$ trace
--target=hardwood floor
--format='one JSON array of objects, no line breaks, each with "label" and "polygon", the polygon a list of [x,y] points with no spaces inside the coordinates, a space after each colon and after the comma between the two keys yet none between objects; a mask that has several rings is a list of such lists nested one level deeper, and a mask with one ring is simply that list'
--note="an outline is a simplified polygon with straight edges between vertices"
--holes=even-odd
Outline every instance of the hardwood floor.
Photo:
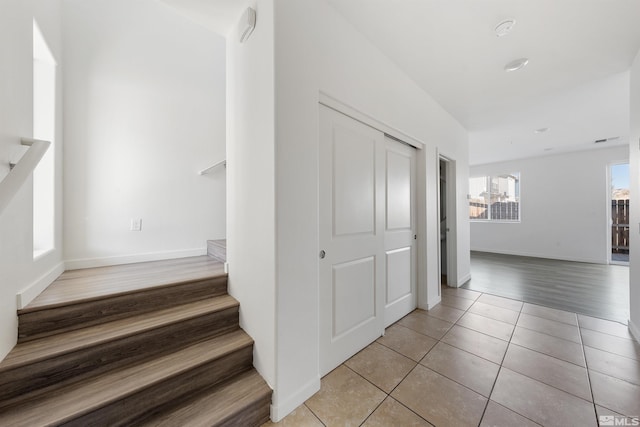
[{"label": "hardwood floor", "polygon": [[462,288],[525,301],[531,303],[615,321],[626,324],[629,317],[629,266],[593,264],[477,252],[471,252],[471,280],[462,286]]}]

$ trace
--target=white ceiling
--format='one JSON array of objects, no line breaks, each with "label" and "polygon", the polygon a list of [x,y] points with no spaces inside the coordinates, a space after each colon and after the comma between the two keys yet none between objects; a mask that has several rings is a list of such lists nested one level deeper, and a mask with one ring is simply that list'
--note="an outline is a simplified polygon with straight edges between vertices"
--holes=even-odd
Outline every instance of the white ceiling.
[{"label": "white ceiling", "polygon": [[232,25],[236,23],[247,6],[249,2],[246,0],[159,0],[170,6],[180,13],[207,28],[225,37]]},{"label": "white ceiling", "polygon": [[[476,164],[581,149],[598,148],[593,142],[598,139],[620,136],[606,145],[626,144],[629,130],[629,91],[628,70],[640,46],[640,0],[326,0],[357,29],[429,93],[470,132],[470,164]],[[161,0],[224,36],[248,3],[240,0]],[[495,26],[508,17],[518,21],[510,35],[498,38],[494,32]],[[521,57],[530,58],[529,65],[520,71],[506,73],[502,70],[506,63]],[[551,128],[545,134],[534,134],[532,130],[545,127]]]},{"label": "white ceiling", "polygon": [[[446,0],[328,0],[339,12],[463,124],[470,131],[470,162],[474,164],[546,154],[551,147],[553,152],[595,147],[595,139],[622,136],[615,143],[625,143],[629,125],[628,75],[617,74],[628,70],[640,46],[640,1],[634,0]],[[494,32],[495,25],[507,18],[514,18],[517,22],[511,33],[499,39]],[[507,73],[502,70],[507,62],[522,57],[530,58],[528,66],[519,71]],[[551,128],[545,134],[534,134],[533,130],[544,127]]]}]

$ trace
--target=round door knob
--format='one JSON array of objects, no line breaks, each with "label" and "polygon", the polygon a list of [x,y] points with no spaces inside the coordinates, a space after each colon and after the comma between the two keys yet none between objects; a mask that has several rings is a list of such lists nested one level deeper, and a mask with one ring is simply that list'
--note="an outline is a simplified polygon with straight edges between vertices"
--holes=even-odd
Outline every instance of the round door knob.
[{"label": "round door knob", "polygon": [[321,250],[319,254],[320,259],[324,259],[326,255],[326,252],[323,250]]}]

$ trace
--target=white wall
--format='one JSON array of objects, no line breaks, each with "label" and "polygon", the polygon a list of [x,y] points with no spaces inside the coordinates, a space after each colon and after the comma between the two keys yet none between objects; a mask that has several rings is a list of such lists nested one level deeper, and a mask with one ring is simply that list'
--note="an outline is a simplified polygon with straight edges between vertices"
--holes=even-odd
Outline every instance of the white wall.
[{"label": "white wall", "polygon": [[[640,199],[640,76],[640,51],[634,61],[631,70],[631,109],[630,144],[629,148],[630,160],[631,197],[632,201]],[[640,203],[630,203],[631,212],[630,225],[631,232],[630,239],[630,321],[629,326],[637,340],[640,341],[640,234],[639,230],[640,224]]]},{"label": "white wall", "polygon": [[517,223],[483,222],[471,222],[471,250],[586,262],[607,263],[609,259],[608,211],[610,207],[610,194],[607,178],[609,165],[614,162],[629,160],[628,146],[569,153],[470,167],[470,176],[521,172],[521,221]]},{"label": "white wall", "polygon": [[275,178],[274,39],[273,0],[262,0],[251,5],[257,10],[258,18],[257,26],[249,39],[244,44],[239,44],[235,27],[227,39],[227,115],[228,119],[227,136],[228,181],[227,208],[227,260],[229,267],[229,293],[240,301],[240,325],[255,340],[254,353],[254,365],[271,387],[276,388],[276,371],[275,358],[276,338],[275,323],[276,309],[275,296],[276,292],[275,227]]},{"label": "white wall", "polygon": [[[58,76],[62,67],[61,7],[59,0],[7,0],[2,2],[0,17],[0,120],[0,179],[8,173],[8,163],[20,149],[19,140],[23,137],[33,137],[33,88],[32,73],[33,61],[32,38],[33,19],[36,19],[59,65]],[[58,100],[56,116],[56,168],[55,186],[56,192],[55,249],[37,260],[33,261],[33,203],[32,180],[28,181],[0,217],[0,361],[11,349],[17,340],[17,294],[24,290],[39,288],[48,284],[47,279],[60,273],[62,269],[62,171],[62,139],[61,78],[58,77],[56,85]]]},{"label": "white wall", "polygon": [[[439,286],[437,248],[439,243],[437,205],[437,149],[456,160],[459,188],[464,189],[459,196],[460,204],[464,203],[468,181],[467,132],[429,96],[373,46],[323,0],[283,0],[275,3],[276,152],[275,167],[276,176],[277,332],[277,377],[271,418],[279,419],[319,389],[318,347],[318,195],[319,93],[323,92],[369,116],[425,143],[420,160],[427,167],[427,178],[419,190],[428,201],[421,226],[426,229],[427,241],[421,243],[420,275],[427,275],[432,294],[420,296],[421,304],[431,304],[438,301]],[[467,218],[458,216],[459,277],[467,276],[469,268]],[[258,22],[264,22],[259,12]]]},{"label": "white wall", "polygon": [[[201,176],[197,173],[225,157],[225,39],[195,24],[162,3],[152,0],[64,0],[65,86],[65,256],[71,268],[201,254],[205,253],[206,240],[225,237],[225,173],[223,167],[211,175]],[[129,231],[131,218],[142,218],[142,232]]]}]

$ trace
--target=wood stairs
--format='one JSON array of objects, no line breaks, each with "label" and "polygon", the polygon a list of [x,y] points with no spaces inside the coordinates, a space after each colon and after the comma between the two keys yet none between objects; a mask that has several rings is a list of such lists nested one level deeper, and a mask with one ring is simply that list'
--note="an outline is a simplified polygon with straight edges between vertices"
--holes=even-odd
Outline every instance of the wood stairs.
[{"label": "wood stairs", "polygon": [[[271,390],[252,366],[253,340],[239,328],[239,303],[226,293],[226,275],[220,273],[220,264],[208,257],[198,257],[173,263],[169,269],[164,262],[145,263],[132,267],[93,269],[66,272],[29,306],[18,312],[20,336],[18,344],[0,364],[0,426],[204,426],[259,426],[268,420]],[[179,279],[176,283],[165,278],[161,285],[144,284],[145,280],[153,280],[158,269],[164,277],[173,271]],[[84,279],[86,287],[83,296],[70,300],[68,290]],[[107,275],[106,283],[117,282],[121,285],[116,292],[110,293],[97,289],[104,285]],[[196,264],[204,267],[196,273],[183,274]]]},{"label": "wood stairs", "polygon": [[221,262],[226,262],[226,239],[220,239],[218,240],[207,240],[207,252],[208,256],[212,257],[217,260]]}]

